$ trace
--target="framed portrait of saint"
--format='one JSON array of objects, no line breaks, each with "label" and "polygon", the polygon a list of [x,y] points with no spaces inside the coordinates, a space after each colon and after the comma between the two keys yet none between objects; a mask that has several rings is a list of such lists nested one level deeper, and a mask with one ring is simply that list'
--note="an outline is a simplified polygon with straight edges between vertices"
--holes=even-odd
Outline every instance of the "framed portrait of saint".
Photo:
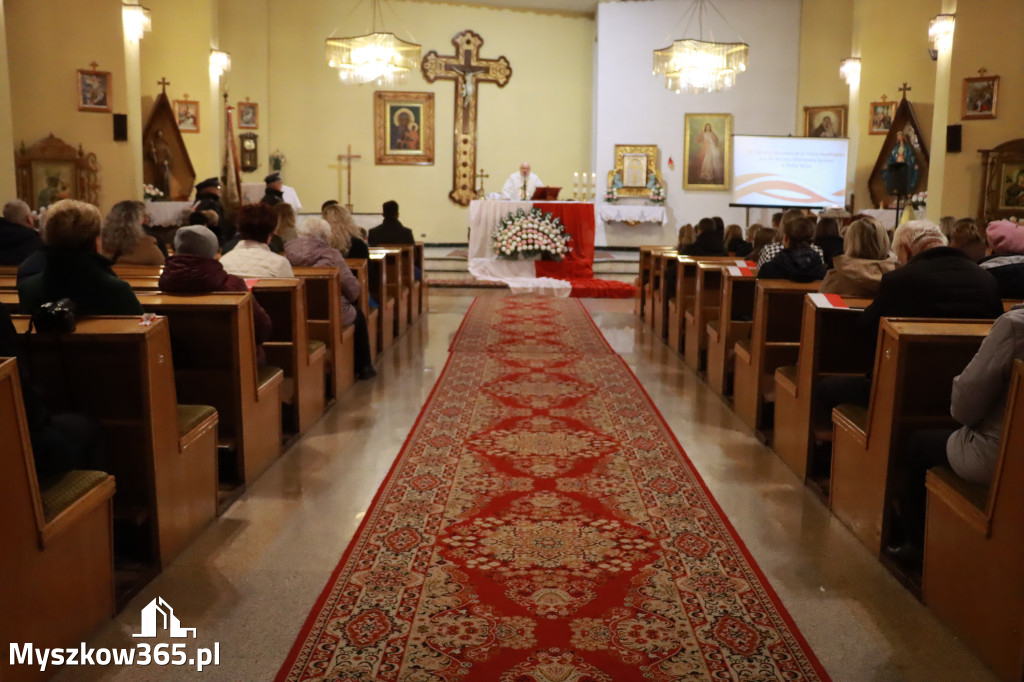
[{"label": "framed portrait of saint", "polygon": [[833,105],[828,106],[804,107],[805,114],[804,137],[835,138],[847,137],[847,105]]},{"label": "framed portrait of saint", "polygon": [[375,146],[376,165],[432,165],[434,161],[434,94],[426,92],[393,92],[377,91],[374,100]]},{"label": "framed portrait of saint", "polygon": [[686,114],[684,120],[684,147],[683,188],[687,190],[697,190],[720,191],[728,190],[730,186],[733,118],[731,114]]},{"label": "framed portrait of saint", "polygon": [[886,134],[891,128],[896,109],[897,102],[893,101],[888,101],[871,102],[869,128],[869,134]]},{"label": "framed portrait of saint", "polygon": [[1024,211],[1024,162],[1008,162],[1003,164],[1001,170],[1002,182],[1000,187],[998,208],[1002,210],[1013,210]]},{"label": "framed portrait of saint", "polygon": [[258,104],[249,102],[238,102],[238,128],[243,129],[258,129]]},{"label": "framed portrait of saint", "polygon": [[647,184],[648,170],[648,155],[645,153],[628,153],[623,155],[623,186],[627,188],[645,188]]},{"label": "framed portrait of saint", "polygon": [[962,99],[962,119],[966,120],[987,119],[995,119],[998,102],[999,76],[983,76],[964,79]]},{"label": "framed portrait of saint", "polygon": [[199,102],[190,100],[174,100],[174,108],[176,119],[180,132],[196,133],[200,132]]},{"label": "framed portrait of saint", "polygon": [[77,75],[78,110],[94,112],[112,112],[111,72],[79,69]]}]

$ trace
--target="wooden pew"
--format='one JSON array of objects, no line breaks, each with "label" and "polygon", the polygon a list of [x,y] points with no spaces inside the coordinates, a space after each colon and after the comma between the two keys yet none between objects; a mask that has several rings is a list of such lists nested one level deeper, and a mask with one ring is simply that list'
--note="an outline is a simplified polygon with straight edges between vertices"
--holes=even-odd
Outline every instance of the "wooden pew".
[{"label": "wooden pew", "polygon": [[[736,265],[737,259],[722,257],[690,256],[676,255],[677,272],[674,292],[666,292],[668,299],[664,307],[667,318],[662,338],[666,340],[671,348],[682,355],[685,351],[686,313],[694,309],[697,293],[698,266],[701,262]],[[665,282],[662,287],[666,287],[671,283]]]},{"label": "wooden pew", "polygon": [[957,637],[964,640],[1002,680],[1024,680],[1024,650],[1021,633],[1024,629],[1024,535],[1020,532],[1024,519],[1024,497],[1020,493],[1024,483],[1024,362],[1017,359],[1011,383],[996,470],[990,488],[960,480],[947,466],[933,469],[927,473],[928,502],[923,581],[923,600]]},{"label": "wooden pew", "polygon": [[904,451],[907,437],[915,431],[956,425],[949,413],[952,380],[968,364],[990,329],[991,321],[961,320],[926,320],[903,318],[885,318],[880,325],[869,408],[843,404],[833,410],[834,431],[829,504],[832,511],[874,555],[878,555],[888,541],[890,492],[888,482],[893,456]]},{"label": "wooden pew", "polygon": [[718,320],[721,306],[723,265],[717,261],[701,261],[696,264],[693,305],[683,312],[683,346],[685,363],[696,372],[700,373],[705,369],[707,344],[706,326],[709,322]]},{"label": "wooden pew", "polygon": [[678,256],[675,251],[664,250],[652,252],[651,295],[651,303],[652,309],[648,321],[650,326],[657,338],[664,340],[667,339],[668,329],[668,306],[671,294],[667,289],[667,283],[664,276],[669,258],[674,259]]},{"label": "wooden pew", "polygon": [[368,259],[345,259],[360,283],[360,295],[358,304],[367,322],[371,354],[371,359],[375,364],[378,351],[378,333],[380,313],[380,308],[371,309],[369,305],[370,292]]},{"label": "wooden pew", "polygon": [[804,300],[799,351],[796,365],[780,366],[775,373],[776,411],[775,415],[773,449],[801,480],[805,480],[809,474],[815,440],[815,432],[827,431],[827,441],[831,440],[831,423],[815,424],[812,417],[814,388],[821,378],[840,375],[863,375],[871,369],[872,356],[869,349],[865,349],[858,331],[860,316],[871,300],[815,293],[806,295]]},{"label": "wooden pew", "polygon": [[355,382],[354,361],[355,330],[354,325],[344,326],[342,322],[342,295],[339,278],[339,268],[313,267],[293,267],[294,275],[303,280],[305,285],[309,334],[310,338],[324,342],[327,347],[327,400],[335,400]]},{"label": "wooden pew", "polygon": [[670,250],[674,247],[660,246],[640,246],[638,250],[639,254],[639,271],[637,281],[638,294],[634,304],[634,311],[641,319],[645,319],[646,315],[650,314],[649,305],[652,299],[651,283],[653,262],[653,254],[658,251],[665,250]]},{"label": "wooden pew", "polygon": [[154,277],[159,278],[163,270],[163,266],[120,264],[114,263],[113,268],[114,272],[121,278],[132,277]]},{"label": "wooden pew", "polygon": [[[101,424],[108,471],[118,479],[118,492],[114,500],[115,517],[119,522],[115,535],[120,549],[130,544],[143,568],[129,579],[133,584],[125,589],[139,587],[160,568],[166,566],[215,516],[217,508],[217,412],[207,405],[179,405],[171,360],[172,352],[168,319],[157,317],[142,325],[137,317],[86,317],[78,320],[76,332],[56,336],[34,333],[25,337],[34,382],[43,390],[51,410],[87,413]],[[28,330],[28,316],[14,316],[15,326],[20,333]]]},{"label": "wooden pew", "polygon": [[414,297],[417,317],[427,313],[429,310],[429,285],[427,281],[427,275],[425,267],[424,243],[420,242],[416,242],[414,249],[414,265],[420,269],[421,277],[421,281],[413,283]]},{"label": "wooden pew", "polygon": [[397,340],[408,328],[408,310],[411,300],[410,293],[404,276],[405,272],[401,248],[387,247],[375,247],[371,252],[371,256],[375,253],[384,254],[384,264],[387,274],[387,288],[389,298],[394,299],[394,308],[392,338]]},{"label": "wooden pew", "polygon": [[731,266],[723,268],[722,293],[722,300],[719,319],[709,322],[706,327],[708,339],[707,362],[707,379],[710,386],[723,397],[731,396],[733,392],[734,348],[738,341],[749,341],[752,326],[757,270]]},{"label": "wooden pew", "polygon": [[39,649],[76,647],[114,614],[112,512],[115,478],[99,471],[73,471],[56,480],[40,482],[37,478],[15,358],[0,359],[0,514],[4,520],[0,527],[0,615],[0,638],[6,646],[0,661],[0,677],[9,681],[46,679],[53,674],[49,669],[42,674],[36,666],[12,665],[6,648],[12,643],[31,643]]},{"label": "wooden pew", "polygon": [[16,276],[18,268],[18,266],[0,266],[0,276]]},{"label": "wooden pew", "polygon": [[282,429],[281,423],[283,370],[274,366],[258,367],[254,332],[253,299],[250,293],[225,292],[193,295],[151,293],[138,295],[145,310],[164,316],[169,320],[175,378],[179,397],[187,402],[208,404],[216,407],[219,417],[219,469],[223,506],[259,477],[281,453]]},{"label": "wooden pew", "polygon": [[376,344],[378,353],[382,353],[391,346],[395,337],[395,318],[397,314],[396,307],[397,303],[392,288],[389,283],[389,274],[385,254],[379,251],[371,251],[368,261],[369,293],[380,306],[378,319]]},{"label": "wooden pew", "polygon": [[769,279],[757,281],[755,292],[755,304],[750,341],[738,341],[734,347],[735,354],[734,373],[734,409],[744,423],[767,440],[772,428],[772,420],[764,408],[774,402],[774,372],[779,367],[796,363],[799,346],[804,293],[817,292],[821,281],[805,283]]},{"label": "wooden pew", "polygon": [[16,291],[17,287],[17,279],[16,274],[5,274],[0,276],[0,290]]},{"label": "wooden pew", "polygon": [[295,278],[256,279],[252,284],[252,293],[272,319],[274,328],[271,340],[263,344],[268,363],[283,369],[282,402],[289,408],[283,414],[285,421],[285,431],[301,434],[316,422],[324,412],[326,345],[321,341],[309,337],[305,288],[302,280]]}]

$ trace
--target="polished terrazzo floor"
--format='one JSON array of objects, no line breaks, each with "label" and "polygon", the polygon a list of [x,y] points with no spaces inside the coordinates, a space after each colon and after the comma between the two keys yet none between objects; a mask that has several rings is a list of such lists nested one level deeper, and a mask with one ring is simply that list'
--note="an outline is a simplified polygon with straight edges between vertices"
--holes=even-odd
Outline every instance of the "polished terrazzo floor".
[{"label": "polished terrazzo floor", "polygon": [[[431,296],[431,313],[383,357],[376,380],[359,383],[191,546],[88,644],[95,647],[135,646],[141,608],[158,595],[171,605],[183,626],[199,630],[189,647],[220,647],[220,665],[199,673],[182,667],[64,668],[57,680],[272,680],[394,459],[446,361],[448,345],[473,297],[439,292]],[[830,675],[837,681],[987,681],[995,678],[877,563],[796,478],[667,347],[636,326],[630,301],[590,300],[585,303],[613,347],[627,359]]]}]

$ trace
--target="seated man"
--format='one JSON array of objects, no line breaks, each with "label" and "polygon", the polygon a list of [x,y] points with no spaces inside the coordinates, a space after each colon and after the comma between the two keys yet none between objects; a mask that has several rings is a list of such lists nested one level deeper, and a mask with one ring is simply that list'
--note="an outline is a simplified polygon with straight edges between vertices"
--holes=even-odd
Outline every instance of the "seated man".
[{"label": "seated man", "polygon": [[31,314],[44,304],[64,298],[73,299],[78,315],[140,315],[144,312],[130,285],[118,278],[111,268],[111,261],[101,255],[100,238],[102,219],[96,206],[76,200],[62,200],[50,206],[46,216],[42,237],[46,247],[42,252],[41,271],[18,280],[19,308],[22,313]]},{"label": "seated man", "polygon": [[[996,280],[972,261],[962,251],[947,246],[946,238],[936,224],[926,221],[911,221],[897,228],[892,243],[900,267],[883,275],[877,297],[861,316],[860,329],[863,343],[872,348],[876,345],[880,320],[884,317],[945,318],[962,319],[995,319],[1003,313],[1003,307]],[[870,395],[871,379],[867,377],[827,377],[816,384],[815,399],[822,419],[830,418],[832,408],[843,403],[851,403],[867,407]]]},{"label": "seated man", "polygon": [[[384,219],[383,223],[369,230],[367,240],[369,246],[394,245],[415,245],[415,237],[411,229],[407,228],[398,220],[399,214],[399,205],[394,200],[383,203],[382,212]],[[414,274],[416,281],[421,281],[422,275],[419,267],[414,267]]]},{"label": "seated man", "polygon": [[890,548],[888,552],[911,568],[919,568],[925,527],[925,507],[926,499],[925,476],[928,469],[937,466],[949,466],[960,477],[968,481],[984,485],[990,484],[998,457],[1013,364],[1016,359],[1024,359],[1024,307],[1019,306],[997,318],[975,356],[959,376],[954,379],[951,400],[951,415],[964,426],[958,429],[939,429],[920,431],[912,435],[908,443],[908,458],[899,460],[902,466],[896,473],[894,493],[898,502],[897,517],[904,535],[904,544]]},{"label": "seated man", "polygon": [[28,204],[20,200],[13,200],[6,203],[3,208],[3,213],[0,219],[0,266],[12,266],[19,265],[32,253],[42,248],[43,244],[42,239],[35,228],[34,219]]},{"label": "seated man", "polygon": [[[159,288],[163,291],[175,293],[201,293],[231,291],[247,293],[248,289],[243,280],[226,272],[220,261],[216,260],[218,245],[216,235],[205,226],[189,226],[178,229],[174,238],[175,254],[167,260],[159,280]],[[264,357],[261,345],[271,337],[273,328],[271,318],[253,296],[254,328],[259,364],[263,365]]]},{"label": "seated man", "polygon": [[283,256],[272,252],[269,245],[277,226],[277,215],[271,207],[262,203],[242,206],[239,213],[238,230],[241,240],[234,249],[222,256],[220,263],[227,272],[245,279],[256,278],[293,278],[293,270],[288,260]]}]

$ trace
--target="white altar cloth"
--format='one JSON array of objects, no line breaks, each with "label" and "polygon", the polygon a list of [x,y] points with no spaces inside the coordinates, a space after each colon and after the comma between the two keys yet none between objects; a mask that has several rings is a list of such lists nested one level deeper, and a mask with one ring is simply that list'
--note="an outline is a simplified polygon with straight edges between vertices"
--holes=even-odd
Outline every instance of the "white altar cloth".
[{"label": "white altar cloth", "polygon": [[657,223],[666,226],[668,219],[665,206],[647,205],[635,205],[600,203],[598,210],[598,216],[601,221],[608,222],[621,222],[629,224],[646,223]]},{"label": "white altar cloth", "polygon": [[534,294],[558,297],[569,297],[572,288],[570,282],[548,277],[535,277],[534,260],[507,260],[498,258],[491,239],[493,231],[503,217],[520,209],[527,211],[533,206],[533,202],[481,200],[475,200],[470,203],[470,235],[468,253],[468,270],[476,279],[505,282],[515,294]]},{"label": "white altar cloth", "polygon": [[151,224],[157,226],[179,226],[185,224],[185,214],[191,211],[194,202],[190,201],[145,201],[146,211],[150,218]]},{"label": "white altar cloth", "polygon": [[[259,203],[266,191],[266,183],[258,182],[260,183],[242,183],[242,199],[243,203]],[[291,204],[297,213],[302,213],[302,205],[293,187],[284,184],[282,188],[283,198],[285,202]]]}]

